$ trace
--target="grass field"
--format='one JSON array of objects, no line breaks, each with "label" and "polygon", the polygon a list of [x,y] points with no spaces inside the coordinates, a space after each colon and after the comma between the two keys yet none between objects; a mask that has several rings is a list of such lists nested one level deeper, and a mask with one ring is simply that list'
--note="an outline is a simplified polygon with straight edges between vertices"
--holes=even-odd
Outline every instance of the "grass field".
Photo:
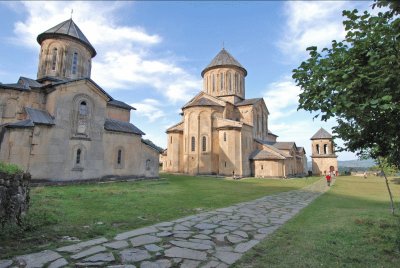
[{"label": "grass field", "polygon": [[309,206],[303,210],[269,238],[263,241],[244,256],[234,267],[400,267],[400,209],[399,205],[400,197],[400,185],[391,183],[391,188],[397,202],[397,216],[392,216],[390,212],[389,199],[386,187],[382,178],[372,177],[365,179],[361,177],[339,177],[333,187]]},{"label": "grass field", "polygon": [[31,208],[22,228],[4,228],[0,234],[0,259],[48,248],[54,248],[66,242],[60,241],[63,236],[77,237],[82,240],[100,236],[112,237],[117,233],[136,228],[201,212],[231,205],[240,202],[255,199],[265,195],[301,188],[317,180],[317,178],[283,180],[265,179],[245,179],[236,181],[209,177],[196,177],[161,174],[162,179],[152,181],[130,182],[120,182],[96,184],[44,187],[31,188]]}]

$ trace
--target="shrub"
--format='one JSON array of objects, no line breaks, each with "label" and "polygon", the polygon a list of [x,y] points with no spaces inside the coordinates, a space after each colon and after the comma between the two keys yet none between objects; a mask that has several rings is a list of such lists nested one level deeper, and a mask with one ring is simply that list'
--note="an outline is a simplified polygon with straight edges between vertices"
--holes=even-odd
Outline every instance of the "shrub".
[{"label": "shrub", "polygon": [[23,171],[18,165],[6,163],[0,162],[0,172],[5,172],[3,173],[11,174],[22,173]]}]

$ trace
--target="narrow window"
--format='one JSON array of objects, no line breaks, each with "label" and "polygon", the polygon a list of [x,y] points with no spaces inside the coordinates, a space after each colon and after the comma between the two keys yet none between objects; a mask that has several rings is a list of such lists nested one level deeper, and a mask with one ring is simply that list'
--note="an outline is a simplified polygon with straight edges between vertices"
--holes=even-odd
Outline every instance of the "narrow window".
[{"label": "narrow window", "polygon": [[224,140],[225,142],[227,138],[226,137],[226,132],[224,132]]},{"label": "narrow window", "polygon": [[191,140],[191,151],[194,152],[195,150],[195,137],[192,137]]},{"label": "narrow window", "polygon": [[327,149],[328,145],[326,144],[324,144],[324,154],[328,154],[328,147]]},{"label": "narrow window", "polygon": [[86,115],[88,114],[88,110],[86,101],[82,101],[80,104],[79,109],[79,114],[82,115]]},{"label": "narrow window", "polygon": [[152,160],[148,159],[146,161],[146,170],[150,170],[151,166],[151,161]]},{"label": "narrow window", "polygon": [[239,92],[238,81],[238,75],[236,72],[235,77],[235,89],[238,93]]},{"label": "narrow window", "polygon": [[170,138],[170,144],[172,144],[172,135]]},{"label": "narrow window", "polygon": [[215,74],[212,74],[212,91],[215,92]]},{"label": "narrow window", "polygon": [[206,150],[206,138],[204,135],[202,138],[202,151],[205,152]]},{"label": "narrow window", "polygon": [[228,73],[227,76],[228,90],[230,93],[232,90],[232,84],[231,81],[232,83],[231,78],[231,73]]},{"label": "narrow window", "polygon": [[222,72],[220,80],[220,88],[222,92],[224,85],[224,75]]},{"label": "narrow window", "polygon": [[263,170],[263,165],[261,165],[261,170]]},{"label": "narrow window", "polygon": [[122,151],[123,150],[119,149],[117,155],[117,164],[120,165],[122,160]]},{"label": "narrow window", "polygon": [[78,53],[76,52],[75,51],[73,55],[72,66],[72,74],[76,74],[77,70],[78,57]]},{"label": "narrow window", "polygon": [[316,150],[317,154],[320,154],[320,151],[318,143],[316,146]]},{"label": "narrow window", "polygon": [[78,166],[81,162],[81,149],[79,149],[77,150],[76,159],[76,163]]},{"label": "narrow window", "polygon": [[87,77],[90,77],[91,73],[91,61],[89,58],[88,63],[87,69],[88,67],[87,72]]},{"label": "narrow window", "polygon": [[226,167],[226,162],[225,160],[224,166]]},{"label": "narrow window", "polygon": [[54,71],[56,69],[57,57],[57,48],[53,48],[52,57],[52,70]]}]

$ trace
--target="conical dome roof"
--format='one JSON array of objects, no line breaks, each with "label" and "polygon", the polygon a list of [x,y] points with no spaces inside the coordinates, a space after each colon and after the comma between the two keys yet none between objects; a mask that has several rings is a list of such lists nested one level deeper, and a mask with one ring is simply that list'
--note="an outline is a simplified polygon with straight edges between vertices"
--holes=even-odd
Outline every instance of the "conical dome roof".
[{"label": "conical dome roof", "polygon": [[322,139],[332,139],[332,135],[324,129],[322,128],[320,128],[311,138],[311,140]]},{"label": "conical dome roof", "polygon": [[69,19],[57,25],[42,33],[38,35],[37,40],[40,45],[45,39],[52,38],[59,36],[67,36],[79,41],[89,49],[93,58],[96,54],[96,52],[94,48],[90,43],[89,41],[72,19]]},{"label": "conical dome roof", "polygon": [[208,66],[201,72],[202,78],[204,75],[204,73],[211,69],[219,67],[225,67],[234,66],[239,68],[243,70],[244,72],[244,76],[246,76],[247,72],[245,68],[227,51],[223,48],[214,58]]}]

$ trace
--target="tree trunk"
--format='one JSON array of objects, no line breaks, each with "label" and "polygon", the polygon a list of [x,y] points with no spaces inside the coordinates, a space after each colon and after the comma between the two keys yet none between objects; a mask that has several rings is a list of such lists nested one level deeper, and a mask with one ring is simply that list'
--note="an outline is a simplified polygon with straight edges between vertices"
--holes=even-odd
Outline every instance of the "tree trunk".
[{"label": "tree trunk", "polygon": [[392,194],[390,189],[387,177],[383,169],[383,165],[382,167],[380,160],[378,160],[379,165],[381,169],[381,173],[384,175],[385,181],[389,195],[390,198],[391,208],[392,215],[394,215],[395,210],[394,205]]}]

